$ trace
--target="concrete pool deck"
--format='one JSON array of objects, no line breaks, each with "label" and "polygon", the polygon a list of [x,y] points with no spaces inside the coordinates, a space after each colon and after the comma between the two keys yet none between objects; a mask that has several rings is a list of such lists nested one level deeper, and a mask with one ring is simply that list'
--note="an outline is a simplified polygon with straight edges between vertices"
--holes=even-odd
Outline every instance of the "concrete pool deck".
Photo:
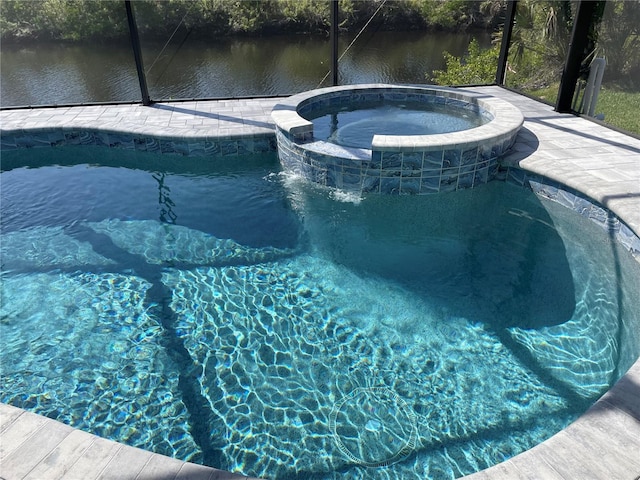
[{"label": "concrete pool deck", "polygon": [[[501,98],[519,107],[526,120],[512,150],[503,161],[568,186],[600,203],[614,213],[640,237],[640,140],[579,117],[554,112],[553,108],[499,87],[475,87],[468,90]],[[0,403],[0,477],[6,480],[29,478],[38,479],[229,479],[242,477],[206,467],[183,462],[122,445],[79,431],[55,421]],[[3,137],[2,148],[20,148],[20,133],[42,131],[58,127],[65,130],[85,128],[138,133],[144,135],[190,139],[221,139],[229,142],[220,148],[240,149],[245,146],[230,141],[240,138],[250,138],[248,153],[264,139],[275,134],[270,111],[280,98],[269,99],[167,103],[146,107],[139,105],[92,106],[6,110],[0,112],[0,126]],[[472,480],[525,479],[635,479],[640,477],[640,358],[611,390],[575,422],[543,443],[498,465],[464,478]],[[6,143],[4,136],[12,136],[14,144]]]}]

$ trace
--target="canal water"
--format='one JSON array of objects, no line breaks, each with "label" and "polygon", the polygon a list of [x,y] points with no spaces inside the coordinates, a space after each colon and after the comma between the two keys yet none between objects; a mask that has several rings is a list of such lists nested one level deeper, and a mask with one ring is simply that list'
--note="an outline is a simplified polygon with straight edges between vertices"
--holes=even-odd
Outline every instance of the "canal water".
[{"label": "canal water", "polygon": [[[305,36],[284,35],[254,38],[231,37],[202,42],[175,38],[167,44],[142,42],[144,64],[151,98],[157,100],[254,96],[287,95],[327,85],[330,65],[330,44],[327,38]],[[140,101],[141,96],[131,47],[128,43],[100,45],[85,43],[79,45],[45,44],[15,46],[2,42],[0,59],[0,107],[17,106],[122,101]],[[340,61],[340,84],[389,82],[394,83],[430,83],[431,72],[445,67],[444,51],[460,57],[465,52],[471,39],[475,38],[484,46],[490,45],[490,35],[486,33],[392,32],[369,33],[365,31],[347,51]],[[342,37],[339,46],[339,55],[343,54],[354,38]]]}]

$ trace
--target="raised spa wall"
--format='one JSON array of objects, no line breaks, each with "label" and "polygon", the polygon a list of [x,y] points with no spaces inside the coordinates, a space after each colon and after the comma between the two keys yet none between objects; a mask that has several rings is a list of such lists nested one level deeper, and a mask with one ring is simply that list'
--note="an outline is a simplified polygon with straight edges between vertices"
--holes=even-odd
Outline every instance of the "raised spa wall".
[{"label": "raised spa wall", "polygon": [[[512,146],[524,120],[521,110],[506,102],[493,97],[465,92],[450,88],[402,86],[378,84],[369,84],[324,88],[298,94],[280,102],[274,108],[272,115],[275,124],[279,159],[284,169],[299,175],[308,180],[325,186],[366,193],[401,194],[428,194],[469,188],[486,183],[494,178],[498,169],[498,159]],[[444,104],[456,109],[467,109],[491,118],[489,122],[473,129],[443,134],[398,136],[374,135],[371,149],[345,147],[314,138],[312,122],[302,117],[316,110],[335,109],[336,113],[345,107],[368,101],[415,102]]]}]

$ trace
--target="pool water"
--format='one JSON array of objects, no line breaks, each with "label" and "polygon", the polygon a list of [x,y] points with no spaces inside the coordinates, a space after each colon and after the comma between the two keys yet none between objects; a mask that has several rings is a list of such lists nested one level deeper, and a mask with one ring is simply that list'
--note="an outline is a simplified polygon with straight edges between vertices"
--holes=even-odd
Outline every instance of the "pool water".
[{"label": "pool water", "polygon": [[443,104],[419,102],[391,103],[377,104],[358,103],[343,107],[337,113],[334,109],[314,111],[312,120],[314,131],[314,137],[319,140],[324,140],[343,146],[370,149],[374,135],[427,135],[456,132],[480,126],[488,121],[484,116],[469,109],[456,108]]},{"label": "pool water", "polygon": [[2,388],[0,400],[108,438],[167,455],[249,475],[270,478],[367,479],[455,478],[498,463],[550,437],[584,412],[639,357],[640,266],[630,255],[587,219],[514,186],[495,182],[477,189],[438,195],[353,197],[281,174],[276,157],[197,160],[86,148],[3,155],[0,337],[2,344]]}]

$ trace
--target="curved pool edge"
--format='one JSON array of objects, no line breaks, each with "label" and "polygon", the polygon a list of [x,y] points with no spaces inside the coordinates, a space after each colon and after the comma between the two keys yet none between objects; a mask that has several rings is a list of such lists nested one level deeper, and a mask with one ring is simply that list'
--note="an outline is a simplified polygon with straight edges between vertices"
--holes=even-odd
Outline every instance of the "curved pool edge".
[{"label": "curved pool edge", "polygon": [[[555,113],[551,107],[496,86],[492,87],[476,87],[464,89],[476,93],[505,97],[524,112],[526,131],[519,134],[513,151],[504,159],[504,163],[550,178],[570,187],[607,207],[640,236],[640,140],[634,138],[581,118]],[[637,455],[640,437],[640,360],[639,358],[613,387],[586,412],[566,428],[542,443],[497,465],[465,477],[471,480],[532,478],[609,480],[613,478],[634,478],[640,474],[640,462]],[[42,116],[52,109],[31,109],[33,116],[30,124],[28,111],[21,114],[28,120],[21,123],[20,131],[29,132],[29,125],[41,125]],[[56,458],[48,457],[53,467],[66,465],[71,454],[69,450],[55,450],[56,445],[51,445],[49,452],[57,451]],[[0,432],[3,444],[7,444],[7,417],[0,411]],[[136,478],[139,462],[132,462],[123,478]],[[31,454],[38,438],[30,437],[23,444]],[[84,128],[98,128],[99,120],[93,122],[84,119]],[[3,128],[9,113],[17,115],[15,111],[0,112]],[[3,461],[0,475],[12,477]],[[145,106],[131,106],[134,113],[145,112]],[[171,118],[167,116],[163,129],[169,128]],[[210,111],[214,102],[201,102]],[[133,132],[135,126],[135,118],[131,118],[129,126]],[[146,460],[150,453],[139,450]],[[268,123],[268,112],[260,121]],[[78,113],[88,107],[74,107]],[[212,478],[209,474],[192,478]],[[126,121],[119,126],[127,130]],[[48,125],[59,125],[50,119]],[[211,134],[202,132],[202,138]],[[279,100],[273,98],[271,105]],[[105,111],[112,107],[104,106]]]},{"label": "curved pool edge", "polygon": [[[427,194],[471,188],[484,184],[493,179],[497,172],[499,159],[511,148],[524,121],[524,116],[517,107],[497,97],[478,94],[460,89],[426,85],[376,84],[353,85],[321,88],[297,94],[281,101],[273,107],[272,118],[275,124],[279,159],[284,169],[320,185],[367,193],[394,194]],[[363,101],[417,102],[426,105],[438,104],[459,111],[466,111],[491,118],[483,125],[460,131],[428,135],[374,135],[370,148],[349,148],[314,137],[314,124],[302,115],[315,111],[334,108],[338,110]]]},{"label": "curved pool edge", "polygon": [[640,458],[638,454],[640,447],[640,358],[631,367],[620,380],[580,417],[562,430],[543,442],[501,463],[467,476],[461,477],[465,480],[496,480],[531,479],[568,480],[580,478],[598,480],[623,479],[636,479],[640,474]]},{"label": "curved pool edge", "polygon": [[[573,115],[556,113],[550,106],[497,87],[476,87],[471,90],[499,92],[521,108],[525,116],[525,131],[520,134],[513,151],[506,155],[501,162],[504,168],[512,167],[563,186],[611,212],[632,231],[636,238],[640,238],[640,140]],[[640,477],[640,363],[640,356],[608,391],[601,396],[587,411],[562,430],[541,443],[494,466],[460,478],[467,480],[502,480],[527,479],[572,480],[578,478],[605,480],[621,478],[635,479]],[[551,148],[542,142],[550,142]]]},{"label": "curved pool edge", "polygon": [[249,477],[168,457],[106,439],[71,427],[63,423],[4,403],[0,403],[0,432],[2,436],[2,453],[0,464],[0,478],[13,479],[21,478],[79,480],[91,478],[126,480],[170,478],[176,480],[261,480],[254,477]]}]

